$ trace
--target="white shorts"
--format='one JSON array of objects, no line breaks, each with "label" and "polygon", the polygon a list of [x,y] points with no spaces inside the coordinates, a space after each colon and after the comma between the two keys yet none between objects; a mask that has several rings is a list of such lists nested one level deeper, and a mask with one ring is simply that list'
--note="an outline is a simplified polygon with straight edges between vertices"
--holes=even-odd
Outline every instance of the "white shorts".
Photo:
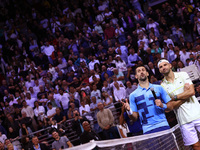
[{"label": "white shorts", "polygon": [[200,119],[196,119],[198,120],[195,120],[191,122],[180,126],[180,128],[182,135],[184,143],[185,146],[189,146],[194,144],[198,142],[199,141],[197,131],[197,129],[200,133]]}]

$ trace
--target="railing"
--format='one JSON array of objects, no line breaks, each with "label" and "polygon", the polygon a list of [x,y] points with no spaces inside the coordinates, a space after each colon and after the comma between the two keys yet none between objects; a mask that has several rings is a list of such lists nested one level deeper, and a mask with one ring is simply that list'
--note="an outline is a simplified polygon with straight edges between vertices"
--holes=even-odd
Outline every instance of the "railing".
[{"label": "railing", "polygon": [[[75,118],[71,119],[70,119],[63,123],[69,132],[70,133],[66,133],[67,138],[68,137],[72,144],[77,145],[77,143],[80,143],[79,137],[76,132],[72,128],[72,123],[74,119]],[[48,143],[50,147],[51,145],[54,140],[51,135],[50,133],[49,135],[49,129],[52,127],[48,127],[44,129],[43,129],[33,132],[26,136],[28,136],[28,137],[32,135],[37,135],[42,132],[48,132],[45,134],[41,134],[43,135],[38,136],[38,138],[40,142],[44,142],[44,141]],[[118,111],[119,110],[122,108],[120,106],[117,110],[113,105],[113,108],[109,109],[112,111],[114,118],[114,123],[117,124],[119,123],[119,115],[120,115]],[[90,123],[92,128],[94,127],[94,123],[98,121],[94,118],[93,118],[92,122],[90,119]],[[83,116],[89,115],[93,116],[94,114],[95,113],[91,112],[86,114]],[[17,139],[20,141],[22,138]],[[107,108],[111,106],[109,106],[104,107]],[[116,104],[119,102],[114,103]]]}]

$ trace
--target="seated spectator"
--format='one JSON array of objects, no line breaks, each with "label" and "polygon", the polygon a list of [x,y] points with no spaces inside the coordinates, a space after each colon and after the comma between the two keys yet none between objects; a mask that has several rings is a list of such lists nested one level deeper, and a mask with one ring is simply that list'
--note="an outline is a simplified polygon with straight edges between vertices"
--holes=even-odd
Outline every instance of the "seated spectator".
[{"label": "seated spectator", "polygon": [[96,115],[98,111],[98,110],[97,104],[102,101],[99,99],[97,100],[95,96],[92,96],[91,99],[92,103],[90,105],[90,111],[94,113],[93,118],[97,116]]},{"label": "seated spectator", "polygon": [[120,55],[116,55],[116,59],[115,63],[116,67],[117,68],[119,72],[123,72],[127,71],[127,69],[125,61],[121,59]]},{"label": "seated spectator", "polygon": [[89,82],[90,84],[94,83],[93,77],[95,76],[99,82],[100,79],[100,77],[97,73],[96,74],[94,70],[90,70],[90,75]]},{"label": "seated spectator", "polygon": [[50,119],[51,125],[51,129],[50,127],[49,132],[51,135],[53,131],[57,131],[60,136],[62,136],[66,135],[67,129],[63,124],[57,124],[56,120]]},{"label": "seated spectator", "polygon": [[80,103],[80,96],[76,89],[72,86],[69,87],[69,93],[71,98],[71,94],[74,95],[74,99],[78,100]]},{"label": "seated spectator", "polygon": [[125,77],[123,73],[121,72],[116,68],[113,70],[115,77],[116,75],[117,80],[122,82],[124,85],[125,81]]},{"label": "seated spectator", "polygon": [[52,103],[50,102],[47,103],[48,109],[47,114],[47,118],[50,119],[55,116],[56,112],[56,107],[53,107]]},{"label": "seated spectator", "polygon": [[[114,126],[114,118],[112,112],[111,113],[110,109],[104,109],[103,103],[101,101],[99,104],[98,102],[98,106],[99,112],[97,114],[97,120],[99,125],[102,129],[103,130],[104,138],[107,140],[112,138],[116,139],[114,138],[119,138],[119,136],[115,127]],[[110,134],[112,134],[112,137],[110,137]]]},{"label": "seated spectator", "polygon": [[61,124],[65,122],[66,121],[66,117],[63,112],[62,110],[61,112],[61,109],[57,107],[56,109],[56,113],[54,117],[53,118],[55,121],[56,119],[57,124]]},{"label": "seated spectator", "polygon": [[[102,101],[105,107],[106,106],[110,106],[107,108],[114,108],[113,100],[112,96],[108,94],[109,93],[105,91],[103,92],[102,93]],[[98,103],[97,102],[97,104],[98,104]]]},{"label": "seated spectator", "polygon": [[97,133],[96,133],[92,130],[90,125],[89,122],[85,121],[82,123],[82,124],[84,131],[81,135],[80,138],[81,143],[84,144],[90,142],[91,140],[95,140],[96,141],[101,140],[101,139]]},{"label": "seated spectator", "polygon": [[39,143],[39,140],[37,136],[34,136],[32,139],[32,144],[33,142],[32,148],[31,146],[30,150],[35,150],[39,149],[42,150],[46,150],[50,148],[45,144],[43,143]]},{"label": "seated spectator", "polygon": [[21,145],[20,145],[19,140],[17,144],[19,145],[14,145],[16,144],[14,140],[14,142],[9,139],[6,139],[5,142],[5,148],[10,149],[8,148],[13,148],[9,150],[20,150],[21,149]]},{"label": "seated spectator", "polygon": [[92,89],[93,89],[91,93],[91,97],[95,96],[97,100],[101,99],[101,93],[99,89],[96,88],[98,87],[94,84],[92,87]]},{"label": "seated spectator", "polygon": [[149,75],[153,75],[159,80],[163,79],[162,78],[162,77],[161,73],[160,73],[158,68],[154,66],[152,62],[150,62],[148,63],[149,71]]},{"label": "seated spectator", "polygon": [[7,138],[7,137],[4,133],[3,135],[0,131],[0,142],[4,143]]},{"label": "seated spectator", "polygon": [[88,104],[87,105],[85,101],[81,101],[81,106],[79,107],[80,115],[80,116],[84,116],[89,120],[93,120],[92,116],[91,115],[90,113],[89,115],[90,110],[90,106]]},{"label": "seated spectator", "polygon": [[34,113],[37,119],[38,120],[46,122],[46,117],[45,112],[46,114],[45,109],[43,106],[39,106],[39,105],[38,101],[35,101],[34,104],[35,106]]},{"label": "seated spectator", "polygon": [[84,131],[82,125],[82,124],[84,121],[88,121],[91,122],[84,116],[80,116],[80,114],[78,110],[74,110],[73,115],[74,120],[72,122],[72,129],[77,132],[76,133],[79,137]]},{"label": "seated spectator", "polygon": [[138,55],[138,54],[134,52],[136,51],[132,48],[130,48],[129,51],[128,62],[128,66],[131,67],[136,66],[134,65],[138,62],[136,61],[142,60]]},{"label": "seated spectator", "polygon": [[68,93],[64,93],[63,89],[59,89],[59,99],[58,99],[62,109],[63,109],[63,112],[65,116],[67,113],[68,108],[69,106],[68,107],[69,99],[69,94]]},{"label": "seated spectator", "polygon": [[37,124],[34,118],[34,111],[32,107],[28,106],[25,100],[21,102],[23,103],[22,104],[23,106],[21,112],[22,113],[26,113],[27,117],[30,117],[32,120],[32,125],[35,131],[37,131]]},{"label": "seated spectator", "polygon": [[66,136],[59,136],[58,132],[57,131],[53,131],[52,134],[53,139],[54,137],[54,142],[52,144],[52,150],[58,150],[68,148],[68,147],[72,147],[73,145],[72,144]]},{"label": "seated spectator", "polygon": [[9,114],[7,113],[14,114],[14,109],[13,105],[8,105],[10,104],[6,101],[5,103],[4,114]]},{"label": "seated spectator", "polygon": [[76,108],[75,105],[75,103],[73,102],[69,102],[69,109],[67,113],[68,119],[72,119],[73,117],[73,112],[74,110],[78,110],[79,108],[80,107]]},{"label": "seated spectator", "polygon": [[28,127],[27,127],[25,123],[22,123],[21,128],[19,130],[19,136],[22,138],[27,136],[32,137],[33,137],[32,130]]},{"label": "seated spectator", "polygon": [[19,132],[12,129],[14,128],[10,127],[8,129],[8,136],[7,136],[9,140],[10,138],[10,140],[14,146],[18,147],[18,149],[22,147],[21,146],[19,139]]},{"label": "seated spectator", "polygon": [[136,88],[137,90],[137,86],[136,85],[132,85],[130,81],[127,81],[126,84],[127,88],[126,89],[126,98],[129,98],[129,96]]},{"label": "seated spectator", "polygon": [[101,76],[101,80],[104,81],[105,79],[104,74],[107,73],[108,77],[112,77],[113,73],[112,71],[107,70],[107,69],[105,65],[102,65],[101,73],[102,71]]},{"label": "seated spectator", "polygon": [[124,87],[119,86],[118,82],[116,82],[114,83],[115,89],[113,91],[114,97],[115,95],[115,100],[118,102],[123,102],[121,101],[125,100],[126,96],[126,91]]},{"label": "seated spectator", "polygon": [[26,101],[27,105],[33,108],[34,108],[34,103],[36,100],[36,98],[32,98],[30,92],[27,92],[26,95]]},{"label": "seated spectator", "polygon": [[106,81],[103,82],[102,92],[106,92],[110,95],[112,95],[112,90],[110,84]]}]

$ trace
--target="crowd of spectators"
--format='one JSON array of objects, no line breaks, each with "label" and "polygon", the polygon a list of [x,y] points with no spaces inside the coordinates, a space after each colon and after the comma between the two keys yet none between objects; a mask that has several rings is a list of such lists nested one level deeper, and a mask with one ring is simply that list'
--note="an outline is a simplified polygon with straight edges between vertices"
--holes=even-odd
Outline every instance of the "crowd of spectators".
[{"label": "crowd of spectators", "polygon": [[[77,0],[71,1],[59,0],[28,0],[18,1],[9,0],[0,2],[0,67],[2,83],[0,87],[0,118],[1,122],[0,131],[0,150],[5,144],[7,137],[13,145],[17,145],[16,139],[21,138],[21,142],[25,148],[33,135],[27,137],[30,133],[49,126],[56,126],[65,122],[66,120],[74,118],[74,129],[79,134],[83,133],[83,128],[79,122],[98,120],[94,126],[97,132],[104,128],[100,122],[98,111],[98,103],[111,109],[120,107],[120,104],[113,104],[128,98],[129,94],[137,88],[137,82],[134,75],[134,69],[136,65],[143,64],[148,67],[150,76],[149,77],[151,83],[160,84],[162,77],[156,65],[160,58],[167,58],[173,67],[173,71],[178,71],[182,68],[194,64],[200,69],[200,3],[195,1],[185,1],[179,0],[162,3],[158,8],[149,7],[145,12],[143,8],[143,1],[133,0]],[[199,83],[196,87],[197,92],[196,95],[200,96]],[[37,144],[38,140],[34,137],[33,141]],[[86,130],[90,130],[85,122]],[[59,132],[64,132],[62,127]],[[93,111],[93,115],[88,114]],[[64,141],[69,141],[65,137]],[[75,129],[75,125],[79,126]],[[58,136],[56,132],[54,136]]]}]

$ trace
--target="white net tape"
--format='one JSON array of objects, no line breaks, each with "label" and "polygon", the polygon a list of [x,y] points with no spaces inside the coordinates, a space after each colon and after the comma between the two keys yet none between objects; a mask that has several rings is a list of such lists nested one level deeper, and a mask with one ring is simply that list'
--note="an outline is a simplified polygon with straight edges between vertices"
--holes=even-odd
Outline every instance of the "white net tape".
[{"label": "white net tape", "polygon": [[90,150],[95,148],[96,150],[98,147],[98,150],[124,150],[182,150],[182,149],[186,150],[190,150],[192,148],[190,147],[185,147],[183,141],[180,129],[179,130],[179,125],[177,125],[172,128],[168,130],[163,131],[150,134],[137,136],[126,138],[116,139],[112,140],[96,141],[90,141],[89,143],[70,148],[70,150]]}]

